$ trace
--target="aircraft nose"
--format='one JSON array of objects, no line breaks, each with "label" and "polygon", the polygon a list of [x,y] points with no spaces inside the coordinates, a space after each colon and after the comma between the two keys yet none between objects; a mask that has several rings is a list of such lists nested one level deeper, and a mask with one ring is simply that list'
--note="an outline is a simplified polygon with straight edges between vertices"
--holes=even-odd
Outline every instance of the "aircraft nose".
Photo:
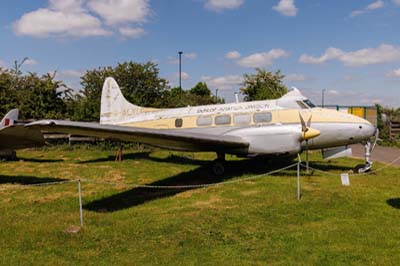
[{"label": "aircraft nose", "polygon": [[371,137],[375,134],[376,130],[376,129],[372,124],[368,122],[368,123],[363,124],[359,126],[361,133],[362,137],[365,139],[367,139]]}]

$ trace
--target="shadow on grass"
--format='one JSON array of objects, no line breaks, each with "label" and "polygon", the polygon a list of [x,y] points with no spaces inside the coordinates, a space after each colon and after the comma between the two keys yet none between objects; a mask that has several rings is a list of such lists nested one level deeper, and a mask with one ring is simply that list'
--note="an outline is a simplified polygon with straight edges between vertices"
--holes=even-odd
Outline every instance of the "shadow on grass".
[{"label": "shadow on grass", "polygon": [[389,205],[394,208],[399,209],[400,209],[400,198],[393,198],[389,199],[385,202]]},{"label": "shadow on grass", "polygon": [[[204,165],[208,164],[208,162],[203,160],[199,160],[183,156],[179,156],[174,154],[172,154],[166,158],[162,158],[152,157],[150,155],[151,152],[140,152],[136,153],[131,153],[125,154],[123,155],[123,159],[124,161],[131,160],[136,160],[140,159],[149,160],[156,162],[172,163],[177,164],[200,165]],[[115,155],[111,155],[106,158],[100,158],[91,160],[83,161],[78,162],[78,164],[94,163],[102,162],[115,161]]]},{"label": "shadow on grass", "polygon": [[[161,186],[176,186],[189,185],[210,184],[224,181],[246,174],[261,174],[280,168],[276,163],[272,165],[260,160],[252,159],[254,160],[227,161],[226,166],[226,174],[221,177],[216,177],[210,174],[210,166],[201,166],[191,171],[172,176],[165,179],[148,184],[148,185]],[[112,212],[140,205],[153,200],[169,197],[185,191],[192,190],[198,188],[167,188],[163,189],[141,188],[135,188],[85,204],[83,209],[99,212]],[[286,166],[291,162],[286,162],[281,166]],[[295,176],[297,172],[293,172],[293,174],[286,174]],[[277,173],[277,175],[285,175],[282,173]]]},{"label": "shadow on grass", "polygon": [[42,159],[32,158],[28,158],[18,157],[17,160],[18,161],[30,162],[41,163],[51,163],[62,162],[65,160],[59,159]]},{"label": "shadow on grass", "polygon": [[[354,169],[354,167],[345,166],[341,165],[334,165],[331,163],[330,162],[322,163],[310,161],[310,167],[320,170],[325,171],[341,171],[346,172]],[[305,162],[302,163],[305,164]]]},{"label": "shadow on grass", "polygon": [[0,175],[0,184],[13,184],[30,185],[35,184],[48,183],[65,181],[68,179],[64,179],[49,177],[45,177],[25,176],[16,176]]}]

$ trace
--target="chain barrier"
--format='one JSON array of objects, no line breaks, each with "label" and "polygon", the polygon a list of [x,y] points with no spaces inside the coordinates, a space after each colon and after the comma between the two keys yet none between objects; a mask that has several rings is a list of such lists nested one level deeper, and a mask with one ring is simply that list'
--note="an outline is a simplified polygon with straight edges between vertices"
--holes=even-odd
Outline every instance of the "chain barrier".
[{"label": "chain barrier", "polygon": [[285,167],[268,172],[263,174],[252,176],[245,178],[235,180],[225,181],[213,183],[190,185],[147,185],[132,183],[111,182],[103,181],[98,181],[86,179],[81,179],[77,180],[73,179],[56,182],[51,182],[30,184],[12,185],[7,186],[0,189],[2,191],[13,188],[20,188],[20,189],[32,187],[44,186],[59,185],[69,183],[75,183],[80,181],[82,182],[98,184],[117,185],[121,185],[125,186],[141,188],[162,189],[183,189],[204,188],[224,185],[237,183],[256,179],[267,176],[286,170],[293,168],[298,164],[294,163]]},{"label": "chain barrier", "polygon": [[118,185],[122,185],[140,188],[163,189],[184,189],[203,188],[219,186],[224,185],[237,183],[256,179],[267,176],[286,170],[290,169],[295,167],[298,163],[294,163],[294,164],[262,174],[249,177],[235,180],[218,182],[216,183],[199,184],[193,185],[146,185],[131,183],[131,184],[112,182],[107,182],[97,181],[85,179],[81,179],[82,183],[83,182],[98,184]]},{"label": "chain barrier", "polygon": [[[390,162],[379,168],[368,172],[362,173],[352,173],[352,175],[367,175],[379,172],[383,170],[388,167],[392,166],[395,163],[400,160],[400,156]],[[337,176],[337,174],[322,170],[314,168],[310,166],[308,166],[308,169],[310,169],[314,171],[319,172],[332,176]],[[301,163],[300,164],[302,167],[303,168],[307,169],[307,166]]]}]

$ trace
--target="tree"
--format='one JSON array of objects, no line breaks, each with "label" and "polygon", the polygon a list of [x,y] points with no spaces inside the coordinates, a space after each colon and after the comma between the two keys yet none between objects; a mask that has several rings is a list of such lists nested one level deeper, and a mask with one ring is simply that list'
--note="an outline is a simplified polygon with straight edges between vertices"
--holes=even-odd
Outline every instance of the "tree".
[{"label": "tree", "polygon": [[73,111],[71,115],[74,120],[95,121],[99,119],[100,113],[100,109],[101,93],[104,80],[108,77],[114,77],[119,85],[125,98],[134,104],[147,107],[160,107],[162,104],[162,97],[163,93],[168,87],[168,81],[158,76],[159,72],[157,64],[150,62],[142,64],[130,61],[130,62],[119,63],[116,67],[101,67],[97,69],[89,70],[81,77],[81,82],[82,88],[80,95],[76,96],[76,101],[72,102],[69,109]]},{"label": "tree", "polygon": [[60,119],[64,117],[66,113],[66,106],[64,99],[71,91],[60,81],[55,81],[55,73],[51,74],[47,74],[40,76],[35,73],[31,73],[23,74],[19,69],[21,65],[16,62],[15,65],[15,69],[0,69],[0,116],[4,116],[11,108],[18,108],[20,111],[20,119],[32,119],[53,118]]},{"label": "tree", "polygon": [[256,74],[245,74],[244,76],[243,87],[239,90],[245,95],[244,100],[247,101],[262,100],[271,99],[275,99],[280,97],[287,93],[287,88],[282,84],[284,76],[279,70],[274,73],[272,72],[268,72],[264,69],[256,68]]},{"label": "tree", "polygon": [[211,94],[211,92],[208,87],[206,83],[204,82],[198,82],[190,91],[191,94],[203,97],[206,96],[210,96]]}]

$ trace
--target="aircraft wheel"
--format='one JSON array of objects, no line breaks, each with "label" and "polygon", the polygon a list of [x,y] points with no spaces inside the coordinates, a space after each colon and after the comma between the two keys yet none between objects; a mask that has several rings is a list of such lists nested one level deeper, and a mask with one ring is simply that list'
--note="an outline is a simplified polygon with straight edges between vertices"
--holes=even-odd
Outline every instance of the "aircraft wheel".
[{"label": "aircraft wheel", "polygon": [[212,169],[213,173],[217,176],[220,176],[224,174],[225,170],[225,168],[223,162],[220,160],[216,160],[213,162]]},{"label": "aircraft wheel", "polygon": [[356,166],[353,171],[355,172],[353,173],[365,173],[369,171],[370,171],[371,167],[369,167],[365,164],[360,164]]}]

